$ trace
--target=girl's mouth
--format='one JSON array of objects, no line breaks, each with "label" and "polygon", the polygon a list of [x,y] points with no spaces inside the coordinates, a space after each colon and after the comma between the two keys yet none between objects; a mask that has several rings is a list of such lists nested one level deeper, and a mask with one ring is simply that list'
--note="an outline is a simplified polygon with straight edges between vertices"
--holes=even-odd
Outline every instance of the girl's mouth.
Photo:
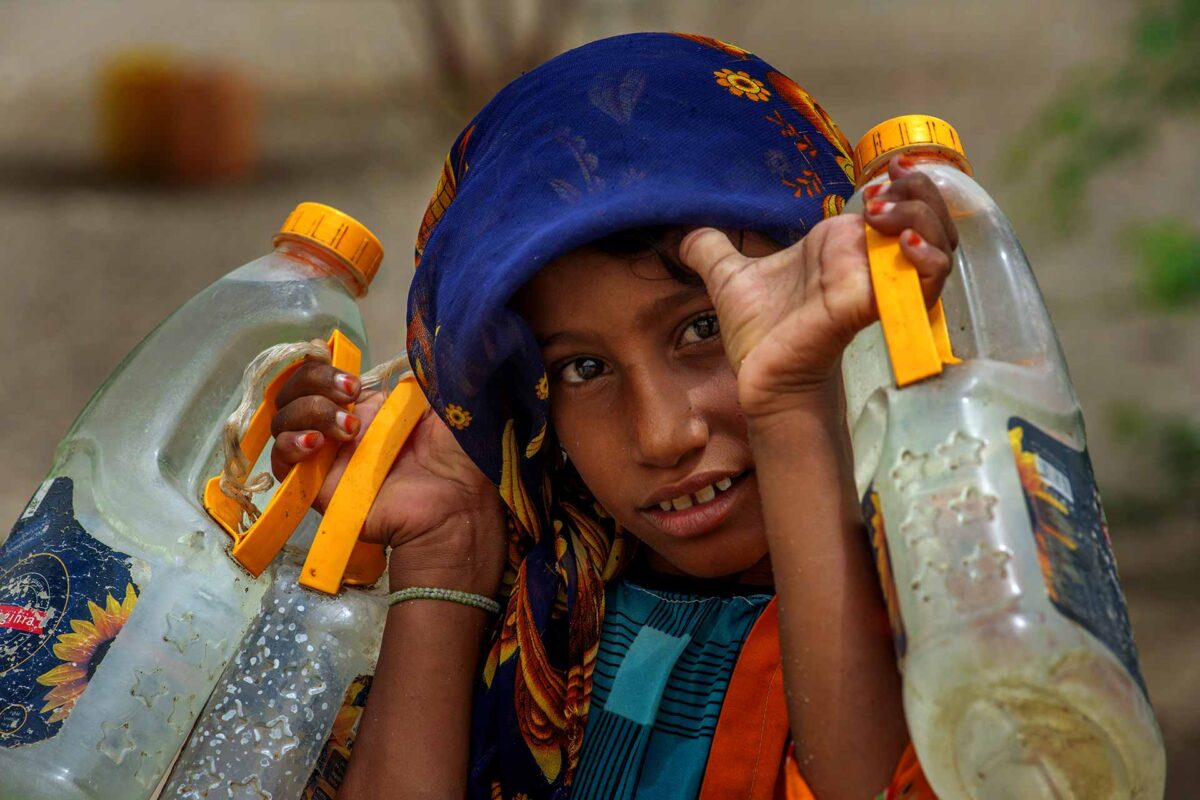
[{"label": "girl's mouth", "polygon": [[688,538],[702,535],[720,526],[728,517],[746,490],[748,481],[754,470],[748,469],[736,475],[705,487],[690,495],[663,502],[659,506],[641,510],[660,530],[673,537]]}]

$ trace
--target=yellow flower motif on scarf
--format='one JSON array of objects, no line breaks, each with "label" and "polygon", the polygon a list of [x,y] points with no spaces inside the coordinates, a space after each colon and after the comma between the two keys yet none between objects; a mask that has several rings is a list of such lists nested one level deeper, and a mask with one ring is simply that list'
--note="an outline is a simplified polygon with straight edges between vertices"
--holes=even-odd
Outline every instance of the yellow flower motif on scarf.
[{"label": "yellow flower motif on scarf", "polygon": [[419,267],[421,259],[428,241],[434,230],[456,197],[459,179],[466,173],[468,166],[465,161],[465,151],[475,129],[474,124],[462,134],[455,162],[453,152],[447,154],[443,167],[443,171],[437,183],[422,220],[418,234],[415,250],[415,264]]},{"label": "yellow flower motif on scarf", "polygon": [[824,218],[828,218],[839,215],[842,211],[844,207],[844,200],[841,196],[832,194],[825,197],[823,204],[823,208]]},{"label": "yellow flower motif on scarf", "polygon": [[531,458],[539,452],[542,446],[547,430],[547,423],[543,423],[537,434],[535,434],[526,447],[525,454],[527,458]]},{"label": "yellow flower motif on scarf", "polygon": [[499,486],[501,497],[511,511],[522,534],[530,536],[536,542],[540,537],[540,522],[536,507],[530,497],[520,474],[519,447],[516,438],[514,420],[510,419],[505,424],[502,440],[502,451],[503,455],[501,479]]},{"label": "yellow flower motif on scarf", "polygon": [[125,624],[138,600],[133,585],[128,583],[123,601],[118,602],[111,594],[107,596],[106,605],[103,609],[94,602],[87,602],[92,620],[78,619],[69,621],[73,632],[60,634],[52,652],[63,662],[36,678],[37,682],[45,686],[53,687],[46,695],[42,712],[52,711],[48,723],[63,721],[71,712],[75,704],[86,688],[94,671]]},{"label": "yellow flower motif on scarf", "polygon": [[752,101],[764,101],[770,98],[771,92],[765,88],[763,82],[751,77],[744,71],[735,72],[727,67],[713,73],[719,85],[728,89],[731,94],[738,97],[744,96]]},{"label": "yellow flower motif on scarf", "polygon": [[850,157],[850,143],[827,112],[815,101],[809,93],[785,75],[774,72],[768,72],[767,79],[783,100],[806,119],[825,139],[837,149],[844,160],[837,161],[849,178],[854,180],[854,165]]},{"label": "yellow flower motif on scarf", "polygon": [[472,420],[472,414],[457,404],[448,404],[445,408],[445,417],[448,424],[457,429],[462,430],[466,429],[470,424]]},{"label": "yellow flower motif on scarf", "polygon": [[835,160],[851,182],[855,182],[856,172],[855,167],[852,159],[843,155],[836,155]]},{"label": "yellow flower motif on scarf", "polygon": [[548,397],[548,378],[544,373],[535,386],[535,391],[536,397],[540,400],[546,400]]}]

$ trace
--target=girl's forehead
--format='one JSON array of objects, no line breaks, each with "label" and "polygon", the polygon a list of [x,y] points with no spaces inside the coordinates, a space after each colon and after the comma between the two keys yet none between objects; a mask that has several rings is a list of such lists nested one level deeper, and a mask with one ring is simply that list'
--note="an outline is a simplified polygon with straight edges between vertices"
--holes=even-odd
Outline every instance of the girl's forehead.
[{"label": "girl's forehead", "polygon": [[[664,242],[661,247],[632,253],[612,252],[604,248],[589,245],[560,256],[537,272],[518,293],[517,297],[550,291],[568,292],[579,287],[623,284],[636,285],[634,281],[655,282],[669,281],[676,283],[702,285],[699,278],[679,257],[679,236]],[[780,250],[784,247],[758,232],[725,230],[724,232],[741,252],[752,257],[762,257]]]},{"label": "girl's forehead", "polygon": [[[558,258],[536,273],[514,297],[513,307],[537,330],[551,324],[561,325],[566,321],[607,315],[612,318],[631,316],[642,306],[650,305],[664,314],[676,305],[707,296],[705,287],[678,259],[678,245],[677,241],[664,248],[631,254],[615,254],[596,247],[585,246]],[[762,257],[778,251],[782,247],[765,236],[754,232],[726,231],[728,235],[748,257]]]},{"label": "girl's forehead", "polygon": [[633,306],[653,302],[659,297],[677,294],[691,296],[706,294],[703,285],[686,285],[673,277],[660,257],[654,253],[628,257],[616,256],[588,248],[582,248],[559,258],[538,272],[514,297],[514,307],[536,329],[544,325],[600,315],[619,313],[623,308],[632,311]]},{"label": "girl's forehead", "polygon": [[542,291],[570,291],[573,287],[633,284],[637,281],[654,283],[671,279],[662,257],[652,251],[630,255],[615,255],[590,247],[586,247],[571,252],[553,261],[534,276],[527,286]]}]

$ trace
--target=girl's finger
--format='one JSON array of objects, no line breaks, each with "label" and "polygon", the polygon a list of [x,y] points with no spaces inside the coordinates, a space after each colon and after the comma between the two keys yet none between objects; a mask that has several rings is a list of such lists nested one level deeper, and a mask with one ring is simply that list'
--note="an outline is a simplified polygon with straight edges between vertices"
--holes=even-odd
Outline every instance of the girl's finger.
[{"label": "girl's finger", "polygon": [[724,282],[750,260],[740,252],[725,233],[715,228],[699,228],[688,233],[680,243],[679,258],[687,266],[694,270],[703,280],[714,302]]},{"label": "girl's finger", "polygon": [[318,431],[310,430],[308,431],[284,431],[277,436],[271,451],[271,469],[276,479],[281,481],[294,465],[317,454],[327,439]]},{"label": "girl's finger", "polygon": [[954,250],[947,231],[935,210],[923,200],[906,200],[896,201],[889,199],[885,196],[866,201],[865,216],[869,224],[881,233],[891,236],[897,236],[906,230],[914,230],[929,244],[944,251],[948,257]]},{"label": "girl's finger", "polygon": [[958,239],[957,229],[944,198],[934,182],[928,175],[914,169],[914,162],[905,156],[901,156],[889,162],[889,175],[893,179],[866,199],[889,199],[893,201],[918,200],[925,202],[935,213],[946,232],[946,237],[952,249],[957,247]]},{"label": "girl's finger", "polygon": [[330,365],[316,362],[309,362],[300,366],[281,388],[276,400],[277,407],[281,408],[300,398],[311,395],[319,395],[327,398],[340,406],[357,400],[361,390],[361,382],[357,377],[336,369]]},{"label": "girl's finger", "polygon": [[933,246],[917,232],[911,229],[907,229],[899,235],[901,251],[917,270],[926,306],[930,309],[940,296],[946,280],[950,273],[952,262],[947,252],[943,249]]},{"label": "girl's finger", "polygon": [[332,439],[339,441],[348,441],[354,439],[361,427],[361,420],[327,398],[319,395],[308,395],[295,400],[280,408],[272,420],[272,435],[277,438],[285,431],[297,432],[310,431],[317,431]]}]

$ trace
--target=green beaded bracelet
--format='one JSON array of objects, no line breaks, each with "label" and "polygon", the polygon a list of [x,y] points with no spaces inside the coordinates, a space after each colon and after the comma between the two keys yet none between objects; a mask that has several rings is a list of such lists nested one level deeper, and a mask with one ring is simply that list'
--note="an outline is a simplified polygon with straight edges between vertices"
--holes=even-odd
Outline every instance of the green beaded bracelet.
[{"label": "green beaded bracelet", "polygon": [[430,587],[410,587],[390,593],[387,598],[389,606],[415,599],[430,599],[450,601],[481,609],[495,615],[500,613],[501,607],[496,600],[480,595],[458,590]]}]

